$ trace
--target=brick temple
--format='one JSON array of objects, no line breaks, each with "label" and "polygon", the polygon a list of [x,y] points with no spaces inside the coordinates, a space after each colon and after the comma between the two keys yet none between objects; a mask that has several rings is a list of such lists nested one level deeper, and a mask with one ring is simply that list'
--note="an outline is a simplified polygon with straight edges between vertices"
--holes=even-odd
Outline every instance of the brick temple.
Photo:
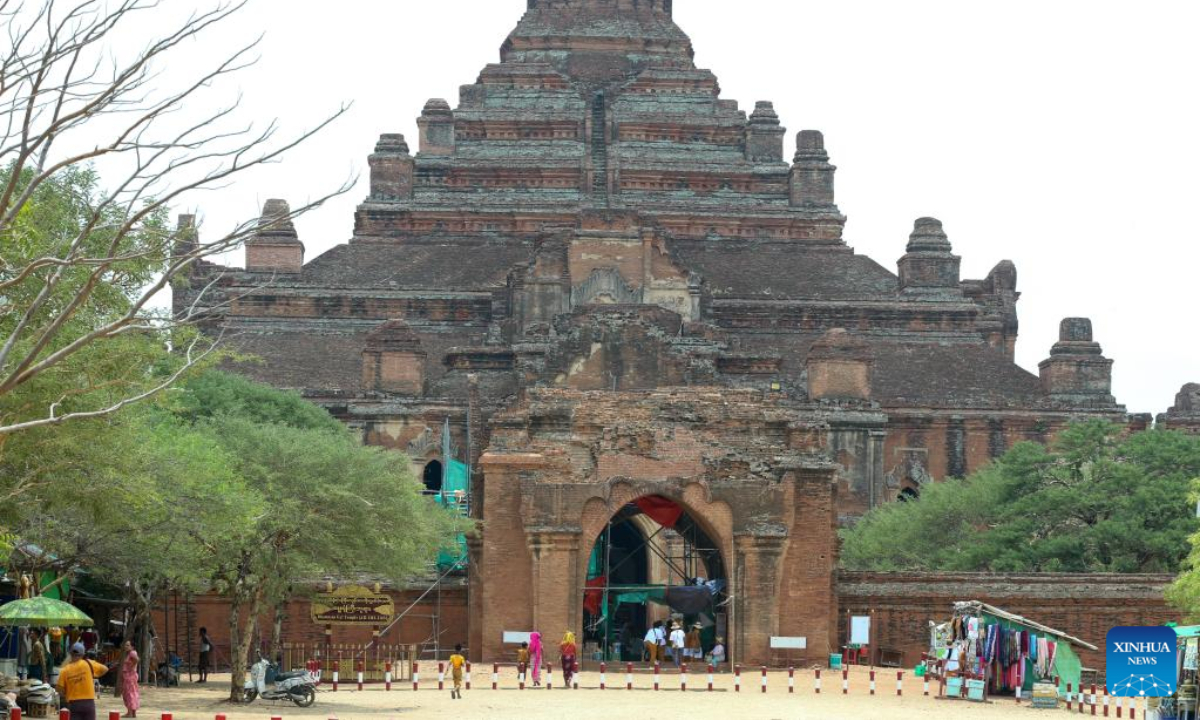
[{"label": "brick temple", "polygon": [[[474,659],[504,657],[503,631],[585,632],[585,589],[602,535],[611,546],[619,528],[652,539],[652,558],[619,548],[644,566],[626,582],[678,584],[680,575],[727,581],[711,616],[740,662],[766,662],[773,636],[804,637],[813,658],[838,647],[837,529],[876,505],[919,495],[928,483],[971,473],[1022,440],[1044,441],[1072,420],[1097,417],[1142,428],[1149,418],[1129,415],[1111,394],[1111,367],[1087,319],[1069,318],[1036,375],[1014,364],[1019,297],[1016,266],[1001,258],[986,278],[964,279],[948,232],[936,218],[918,218],[886,266],[849,248],[835,194],[835,172],[822,132],[803,129],[785,160],[786,131],[769,101],[746,108],[722,96],[714,73],[695,67],[690,39],[672,20],[671,0],[529,0],[528,10],[475,82],[461,87],[456,102],[432,98],[421,111],[415,149],[402,134],[383,134],[370,158],[370,191],[356,212],[354,238],[308,262],[283,200],[268,201],[242,270],[202,266],[176,294],[176,306],[190,305],[214,278],[216,290],[199,299],[241,350],[263,359],[241,370],[278,387],[297,389],[361,432],[365,442],[408,453],[431,490],[441,481],[443,425],[448,419],[456,455],[472,466],[471,514],[482,522],[470,545],[468,627],[461,631]],[[1200,391],[1189,385],[1163,421],[1200,431]],[[665,533],[634,502],[651,496],[682,508],[682,525]]]}]

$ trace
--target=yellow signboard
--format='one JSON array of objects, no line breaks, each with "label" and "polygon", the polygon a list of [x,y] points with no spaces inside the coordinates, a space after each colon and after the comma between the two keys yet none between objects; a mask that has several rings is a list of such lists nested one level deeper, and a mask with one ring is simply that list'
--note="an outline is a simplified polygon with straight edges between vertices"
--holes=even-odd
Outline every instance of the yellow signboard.
[{"label": "yellow signboard", "polygon": [[313,598],[311,606],[311,614],[313,622],[320,625],[349,625],[380,626],[388,624],[395,615],[394,603],[390,597],[361,586],[345,586],[328,593],[320,593]]}]

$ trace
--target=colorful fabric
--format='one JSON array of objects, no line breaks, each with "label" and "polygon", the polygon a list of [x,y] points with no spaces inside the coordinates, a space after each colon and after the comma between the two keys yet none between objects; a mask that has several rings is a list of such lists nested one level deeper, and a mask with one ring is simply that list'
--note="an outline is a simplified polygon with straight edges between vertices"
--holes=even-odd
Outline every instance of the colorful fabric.
[{"label": "colorful fabric", "polygon": [[595,617],[601,615],[601,608],[603,597],[603,589],[607,584],[607,576],[601,576],[587,581],[584,596],[584,600],[583,609]]},{"label": "colorful fabric", "polygon": [[532,632],[530,639],[530,646],[529,648],[533,682],[540,685],[541,667],[543,660],[543,649],[540,632]]},{"label": "colorful fabric", "polygon": [[646,496],[635,501],[635,505],[644,513],[664,528],[673,529],[684,514],[683,508],[673,501],[657,496]]}]

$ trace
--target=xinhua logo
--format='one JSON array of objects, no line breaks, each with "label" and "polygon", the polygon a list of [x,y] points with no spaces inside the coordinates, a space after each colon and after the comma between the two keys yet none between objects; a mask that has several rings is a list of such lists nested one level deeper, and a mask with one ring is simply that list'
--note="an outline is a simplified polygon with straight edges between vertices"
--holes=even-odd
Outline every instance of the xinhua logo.
[{"label": "xinhua logo", "polygon": [[1164,697],[1174,694],[1177,683],[1176,654],[1176,633],[1171,627],[1117,627],[1108,632],[1106,644],[1106,684],[1110,695],[1121,697]]}]

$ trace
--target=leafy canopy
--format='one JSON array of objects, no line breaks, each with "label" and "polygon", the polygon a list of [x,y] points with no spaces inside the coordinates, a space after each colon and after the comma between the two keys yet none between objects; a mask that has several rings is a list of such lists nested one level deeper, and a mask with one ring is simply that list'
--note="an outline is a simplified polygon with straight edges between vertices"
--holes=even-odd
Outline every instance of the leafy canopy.
[{"label": "leafy canopy", "polygon": [[936,483],[924,489],[918,501],[890,504],[871,511],[853,528],[843,532],[842,564],[849,569],[1025,572],[1030,571],[1103,572],[1176,572],[1185,556],[1188,537],[1200,528],[1189,492],[1192,481],[1200,476],[1200,439],[1171,431],[1148,431],[1125,436],[1121,427],[1098,420],[1068,426],[1049,447],[1034,443],[1019,443],[1001,458],[967,478]]}]

